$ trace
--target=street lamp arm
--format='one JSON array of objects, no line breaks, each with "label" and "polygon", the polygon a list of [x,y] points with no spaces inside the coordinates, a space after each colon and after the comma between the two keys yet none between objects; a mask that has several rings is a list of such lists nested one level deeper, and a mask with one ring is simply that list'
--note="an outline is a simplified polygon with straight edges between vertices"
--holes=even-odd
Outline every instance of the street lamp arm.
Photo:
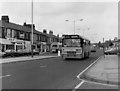
[{"label": "street lamp arm", "polygon": [[64,20],[68,22],[70,20]]},{"label": "street lamp arm", "polygon": [[83,19],[80,19],[80,21],[83,21]]},{"label": "street lamp arm", "polygon": [[[78,20],[71,20],[73,21],[67,20],[64,21],[69,22],[73,22],[74,24],[74,35],[75,33],[75,25],[76,21],[78,21]],[[83,21],[83,19],[79,19],[80,22],[81,21]]]}]

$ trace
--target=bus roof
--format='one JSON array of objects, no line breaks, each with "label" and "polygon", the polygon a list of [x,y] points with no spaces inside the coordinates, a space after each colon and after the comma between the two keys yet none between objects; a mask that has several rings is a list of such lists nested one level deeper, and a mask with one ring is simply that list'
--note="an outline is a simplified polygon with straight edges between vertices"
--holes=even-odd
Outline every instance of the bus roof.
[{"label": "bus roof", "polygon": [[82,38],[82,39],[90,41],[90,40],[82,36],[76,34],[74,35],[68,35],[66,34],[61,36],[64,38]]}]

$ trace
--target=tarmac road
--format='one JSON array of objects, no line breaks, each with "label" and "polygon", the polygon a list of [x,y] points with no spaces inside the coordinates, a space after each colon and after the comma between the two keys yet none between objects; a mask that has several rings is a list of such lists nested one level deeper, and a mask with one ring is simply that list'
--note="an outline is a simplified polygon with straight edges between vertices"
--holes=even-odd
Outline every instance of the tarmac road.
[{"label": "tarmac road", "polygon": [[61,57],[54,58],[40,59],[29,61],[19,62],[6,64],[2,64],[2,76],[0,79],[2,79],[2,88],[5,89],[74,89],[74,87],[82,81],[78,80],[76,76],[92,63],[100,56],[102,55],[102,53],[99,49],[97,52],[92,54],[90,58],[86,59],[76,60],[71,60],[63,61]]}]

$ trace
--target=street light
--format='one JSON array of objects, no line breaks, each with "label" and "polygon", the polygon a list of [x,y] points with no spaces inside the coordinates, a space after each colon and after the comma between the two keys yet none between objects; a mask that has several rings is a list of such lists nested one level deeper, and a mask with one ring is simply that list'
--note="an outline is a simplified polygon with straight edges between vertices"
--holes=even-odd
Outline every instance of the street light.
[{"label": "street light", "polygon": [[64,20],[67,22],[73,22],[74,24],[74,30],[73,28],[74,32],[75,35],[75,22],[78,21],[83,21],[83,19],[78,19],[80,20],[75,20],[69,21],[71,20]]},{"label": "street light", "polygon": [[32,21],[31,28],[31,57],[33,57],[33,0],[32,0],[31,7],[32,12],[31,13],[32,17],[30,18],[32,18],[31,23]]}]

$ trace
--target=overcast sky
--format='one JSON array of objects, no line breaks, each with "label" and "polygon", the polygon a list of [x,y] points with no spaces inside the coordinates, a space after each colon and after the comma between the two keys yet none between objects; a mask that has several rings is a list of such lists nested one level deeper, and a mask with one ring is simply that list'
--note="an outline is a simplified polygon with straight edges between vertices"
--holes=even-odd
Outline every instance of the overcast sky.
[{"label": "overcast sky", "polygon": [[[116,2],[73,2],[49,2],[48,1],[50,0],[47,0],[47,2],[37,2],[33,0],[33,7],[34,11],[33,16],[34,20],[33,21],[35,25],[36,29],[42,32],[43,29],[47,29],[48,34],[51,29],[55,35],[59,34],[60,36],[63,34],[73,34],[74,32],[74,23],[71,21],[75,20],[75,33],[83,36],[89,39],[93,42],[103,41],[102,40],[104,36],[105,39],[113,39],[113,38],[118,36],[118,3]],[[1,3],[0,7],[1,9],[0,16],[4,15],[8,15],[10,19],[10,22],[16,23],[22,25],[26,20],[26,23],[31,23],[31,0],[30,0],[26,2],[14,2],[0,2]],[[83,21],[79,21],[79,19],[83,19]],[[66,20],[69,20],[69,22],[64,21]]]}]

